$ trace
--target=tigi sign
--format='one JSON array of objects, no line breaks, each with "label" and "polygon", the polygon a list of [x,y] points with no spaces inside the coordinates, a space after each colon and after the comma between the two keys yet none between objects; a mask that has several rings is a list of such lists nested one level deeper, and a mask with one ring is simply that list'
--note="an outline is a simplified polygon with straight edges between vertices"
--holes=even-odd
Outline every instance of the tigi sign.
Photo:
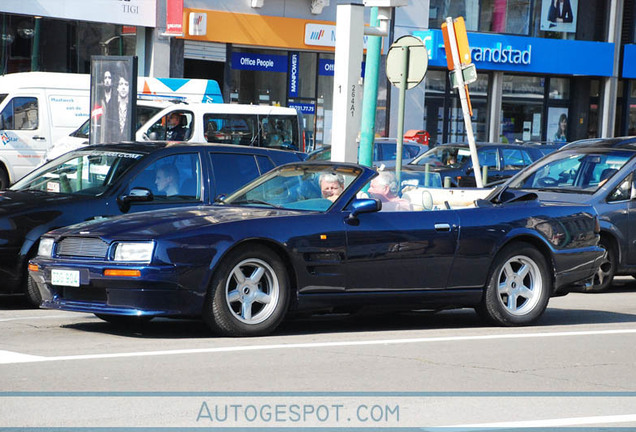
[{"label": "tigi sign", "polygon": [[67,0],[63,1],[57,0],[49,0],[27,1],[0,1],[0,12],[76,20],[149,27],[156,27],[156,0]]}]

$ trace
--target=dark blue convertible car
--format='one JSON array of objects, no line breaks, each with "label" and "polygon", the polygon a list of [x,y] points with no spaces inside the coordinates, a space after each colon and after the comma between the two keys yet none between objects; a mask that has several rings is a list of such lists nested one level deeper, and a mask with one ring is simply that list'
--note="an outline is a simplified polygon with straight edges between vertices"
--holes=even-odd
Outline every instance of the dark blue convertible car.
[{"label": "dark blue convertible car", "polygon": [[[364,307],[379,307],[384,311],[472,307],[491,322],[501,325],[527,325],[541,317],[551,296],[565,294],[571,284],[591,279],[603,252],[597,245],[599,224],[593,208],[586,205],[544,205],[533,194],[506,195],[505,204],[479,200],[465,208],[414,206],[403,198],[376,195],[383,185],[373,184],[378,172],[355,164],[310,162],[284,165],[260,177],[214,205],[132,214],[56,230],[41,237],[38,256],[29,263],[29,270],[43,297],[43,307],[93,313],[106,321],[124,323],[156,317],[201,316],[212,330],[226,336],[259,336],[273,331],[289,311],[355,310]],[[386,188],[396,190],[397,181]]]}]

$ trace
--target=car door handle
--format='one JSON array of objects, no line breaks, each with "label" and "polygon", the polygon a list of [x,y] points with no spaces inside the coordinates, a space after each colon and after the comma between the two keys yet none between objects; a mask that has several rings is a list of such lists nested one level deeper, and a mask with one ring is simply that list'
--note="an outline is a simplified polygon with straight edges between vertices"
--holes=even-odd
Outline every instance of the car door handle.
[{"label": "car door handle", "polygon": [[436,223],[434,226],[436,231],[450,231],[450,225],[446,223]]},{"label": "car door handle", "polygon": [[34,136],[33,135],[32,139],[40,141],[42,141],[46,140],[46,138],[42,136],[36,136],[38,135]]}]

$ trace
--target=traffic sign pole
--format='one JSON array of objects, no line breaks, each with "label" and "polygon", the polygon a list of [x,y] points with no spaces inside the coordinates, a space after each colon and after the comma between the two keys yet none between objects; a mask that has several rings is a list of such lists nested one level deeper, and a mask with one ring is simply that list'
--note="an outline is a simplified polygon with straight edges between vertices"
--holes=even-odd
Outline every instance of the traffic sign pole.
[{"label": "traffic sign pole", "polygon": [[462,66],[459,55],[453,20],[451,17],[446,17],[446,27],[455,75],[457,82],[457,88],[460,98],[467,137],[474,169],[476,184],[477,188],[483,188],[483,182],[480,168],[472,125],[466,88],[463,75]]}]

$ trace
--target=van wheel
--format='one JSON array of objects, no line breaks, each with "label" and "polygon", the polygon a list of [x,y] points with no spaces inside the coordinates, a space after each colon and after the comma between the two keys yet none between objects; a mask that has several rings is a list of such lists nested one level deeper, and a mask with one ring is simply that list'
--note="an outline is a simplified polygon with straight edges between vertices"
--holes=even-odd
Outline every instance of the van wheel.
[{"label": "van wheel", "polygon": [[7,189],[10,185],[8,173],[4,167],[0,167],[0,190],[2,190]]}]

